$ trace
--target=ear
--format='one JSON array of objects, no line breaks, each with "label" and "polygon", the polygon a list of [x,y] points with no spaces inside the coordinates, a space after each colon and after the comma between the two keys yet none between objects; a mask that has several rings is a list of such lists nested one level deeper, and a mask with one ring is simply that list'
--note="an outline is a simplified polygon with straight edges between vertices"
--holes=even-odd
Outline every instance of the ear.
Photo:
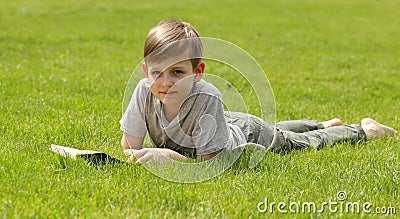
[{"label": "ear", "polygon": [[197,66],[194,71],[195,75],[194,79],[192,80],[195,82],[199,82],[201,80],[204,73],[205,65],[205,63],[201,61]]},{"label": "ear", "polygon": [[142,65],[143,70],[145,74],[146,78],[148,78],[148,76],[147,67],[145,62],[143,62]]}]

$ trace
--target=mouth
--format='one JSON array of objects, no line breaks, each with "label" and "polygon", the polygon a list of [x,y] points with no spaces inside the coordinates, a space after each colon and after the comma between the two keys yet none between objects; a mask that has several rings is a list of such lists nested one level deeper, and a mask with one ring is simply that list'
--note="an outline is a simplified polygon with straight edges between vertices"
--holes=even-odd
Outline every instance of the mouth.
[{"label": "mouth", "polygon": [[177,91],[169,91],[165,92],[163,91],[159,91],[159,94],[166,96],[171,96],[177,93]]}]

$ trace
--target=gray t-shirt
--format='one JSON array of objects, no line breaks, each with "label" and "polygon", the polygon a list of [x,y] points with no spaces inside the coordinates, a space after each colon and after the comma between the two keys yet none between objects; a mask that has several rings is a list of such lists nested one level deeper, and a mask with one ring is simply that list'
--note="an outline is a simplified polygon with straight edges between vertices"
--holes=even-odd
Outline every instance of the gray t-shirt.
[{"label": "gray t-shirt", "polygon": [[201,155],[207,155],[225,148],[232,149],[239,145],[246,143],[246,138],[238,125],[227,123],[220,92],[211,84],[204,81],[195,82],[189,96],[182,106],[177,117],[168,122],[165,116],[162,102],[152,95],[150,88],[146,78],[140,80],[135,89],[130,102],[120,122],[122,131],[130,135],[137,137],[145,137],[148,132],[153,143],[156,147],[166,147],[182,154]]}]

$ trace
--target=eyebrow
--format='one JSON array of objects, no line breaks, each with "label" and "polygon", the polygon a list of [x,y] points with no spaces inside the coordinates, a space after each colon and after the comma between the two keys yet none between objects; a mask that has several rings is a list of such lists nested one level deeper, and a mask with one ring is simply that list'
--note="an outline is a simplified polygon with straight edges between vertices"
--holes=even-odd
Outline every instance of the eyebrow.
[{"label": "eyebrow", "polygon": [[169,68],[176,69],[178,68],[182,69],[186,69],[186,66],[182,65],[173,65]]},{"label": "eyebrow", "polygon": [[[170,68],[173,69],[187,69],[185,65],[179,64],[174,64],[168,67],[163,69],[163,71],[166,69]],[[160,68],[156,67],[149,67],[149,70],[152,71],[162,71]]]}]

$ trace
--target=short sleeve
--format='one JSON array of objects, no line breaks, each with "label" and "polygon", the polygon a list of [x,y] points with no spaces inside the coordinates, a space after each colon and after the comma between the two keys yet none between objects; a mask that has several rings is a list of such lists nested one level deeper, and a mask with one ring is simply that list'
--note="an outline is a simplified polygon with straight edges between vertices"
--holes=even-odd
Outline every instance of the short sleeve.
[{"label": "short sleeve", "polygon": [[134,91],[129,104],[120,121],[120,129],[124,132],[130,135],[137,137],[145,137],[147,131],[145,119],[145,114],[144,109],[145,107],[146,97],[150,91],[150,89],[145,78],[140,80]]},{"label": "short sleeve", "polygon": [[205,155],[213,153],[218,151],[229,146],[230,142],[229,134],[229,128],[226,122],[224,114],[224,110],[222,100],[220,95],[206,94],[200,94],[206,96],[207,101],[202,105],[201,115],[194,130],[192,134],[192,139],[195,146],[197,155]]}]

